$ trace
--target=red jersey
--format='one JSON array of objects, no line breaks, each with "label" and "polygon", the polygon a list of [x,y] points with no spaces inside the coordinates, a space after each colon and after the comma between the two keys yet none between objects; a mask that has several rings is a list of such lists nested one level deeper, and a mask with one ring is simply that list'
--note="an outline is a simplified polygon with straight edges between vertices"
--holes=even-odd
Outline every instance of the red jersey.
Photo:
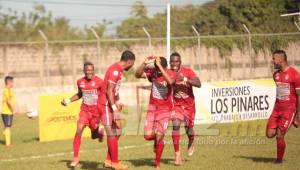
[{"label": "red jersey", "polygon": [[110,82],[117,85],[115,87],[113,90],[114,96],[114,100],[117,101],[119,100],[119,89],[121,84],[121,80],[123,76],[123,70],[121,66],[117,63],[115,63],[108,68],[106,72],[102,89],[99,100],[99,104],[106,105],[108,105],[108,101],[106,93],[107,93],[107,90],[108,82]]},{"label": "red jersey", "polygon": [[297,98],[296,97],[296,89],[300,89],[300,75],[297,71],[297,70],[292,67],[288,67],[285,71],[276,71],[273,76],[273,78],[276,84],[276,101],[275,106],[286,107],[290,106],[295,107],[296,107]]},{"label": "red jersey", "polygon": [[82,102],[81,109],[85,110],[89,110],[95,108],[96,110],[97,106],[98,97],[101,93],[101,89],[103,82],[103,80],[97,76],[93,76],[91,80],[88,80],[84,77],[80,78],[77,82],[77,86],[78,88],[82,93]]},{"label": "red jersey", "polygon": [[[168,107],[170,109],[174,108],[173,107],[173,89],[172,85],[169,85],[162,75],[158,73],[155,69],[156,68],[153,68],[145,70],[144,74],[147,79],[151,82],[152,82],[152,86],[151,91],[149,105]],[[167,74],[172,78],[176,79],[175,78],[175,74],[172,70],[168,69],[166,69]]]},{"label": "red jersey", "polygon": [[[193,88],[191,84],[187,83],[186,83],[182,80],[176,79],[175,81],[173,97],[174,95],[174,105],[177,106],[193,106],[194,104],[194,99]],[[180,67],[178,74],[181,76],[189,78],[187,79],[192,79],[196,77],[196,76],[195,72],[191,69],[183,67]]]}]

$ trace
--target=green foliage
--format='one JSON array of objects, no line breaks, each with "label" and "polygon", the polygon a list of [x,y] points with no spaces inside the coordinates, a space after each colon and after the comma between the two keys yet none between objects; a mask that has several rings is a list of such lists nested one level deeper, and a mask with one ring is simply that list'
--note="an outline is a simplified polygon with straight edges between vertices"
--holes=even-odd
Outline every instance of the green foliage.
[{"label": "green foliage", "polygon": [[[37,30],[42,30],[46,35],[49,40],[63,40],[86,39],[95,39],[95,37],[91,35],[89,28],[87,27],[83,30],[78,29],[80,28],[70,26],[69,19],[62,17],[58,17],[54,18],[51,12],[47,11],[43,5],[35,5],[32,12],[26,13],[19,13],[11,9],[8,9],[8,12],[4,12],[2,8],[0,8],[0,41],[4,42],[11,41],[36,41],[42,39]],[[97,23],[94,27],[99,36],[103,36],[106,26],[109,22],[104,21],[101,23]]]},{"label": "green foliage", "polygon": [[[234,1],[230,0],[215,0],[200,6],[198,5],[176,6],[172,7],[171,12],[171,26],[172,36],[191,36],[195,35],[191,27],[193,24],[201,35],[222,35],[245,34],[243,24],[247,25],[247,26],[252,33],[271,33],[292,32],[296,32],[297,30],[294,25],[293,17],[284,18],[279,16],[281,14],[291,12],[291,8],[295,11],[299,11],[300,5],[294,0],[238,0]],[[142,18],[133,16],[122,22],[117,31],[118,36],[126,38],[131,37],[146,37],[141,27],[146,27],[147,29],[153,37],[164,37],[166,30],[166,12],[162,13],[159,13],[151,17]],[[219,38],[206,38],[202,40],[202,44],[208,47],[218,48],[222,57],[229,54],[234,46],[243,49],[248,48],[248,42],[247,37],[238,38],[234,37]],[[300,39],[290,37],[286,38],[278,37],[253,37],[252,39],[253,47],[255,52],[266,49],[272,50],[276,48],[282,48],[286,47],[288,42],[298,41]],[[172,41],[172,45],[177,46],[188,47],[196,43],[192,41],[183,39],[181,40]]]}]

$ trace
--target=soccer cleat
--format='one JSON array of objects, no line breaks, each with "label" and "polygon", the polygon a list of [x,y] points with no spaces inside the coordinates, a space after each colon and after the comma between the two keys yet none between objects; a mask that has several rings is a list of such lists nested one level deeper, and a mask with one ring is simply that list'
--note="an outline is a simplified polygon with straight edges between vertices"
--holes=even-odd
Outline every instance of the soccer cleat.
[{"label": "soccer cleat", "polygon": [[104,167],[107,168],[112,168],[112,164],[111,160],[106,159],[104,162]]},{"label": "soccer cleat", "polygon": [[112,164],[111,168],[115,170],[127,170],[128,168],[128,166],[121,163],[122,162],[114,163],[112,161],[112,163],[111,166]]},{"label": "soccer cleat", "polygon": [[178,166],[182,165],[182,158],[180,152],[175,152],[175,165]]},{"label": "soccer cleat", "polygon": [[277,159],[272,162],[275,164],[280,164],[284,161]]},{"label": "soccer cleat", "polygon": [[75,167],[78,166],[79,162],[79,158],[74,158],[70,165],[71,167]]},{"label": "soccer cleat", "polygon": [[194,146],[193,145],[189,147],[187,153],[187,154],[189,157],[193,155],[194,153]]}]

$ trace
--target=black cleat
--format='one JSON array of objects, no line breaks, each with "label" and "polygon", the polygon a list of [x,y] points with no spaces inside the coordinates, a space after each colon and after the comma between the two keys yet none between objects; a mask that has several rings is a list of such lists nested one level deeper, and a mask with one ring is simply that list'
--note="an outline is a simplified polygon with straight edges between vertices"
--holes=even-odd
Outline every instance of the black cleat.
[{"label": "black cleat", "polygon": [[284,161],[277,159],[272,162],[275,164],[280,164]]}]

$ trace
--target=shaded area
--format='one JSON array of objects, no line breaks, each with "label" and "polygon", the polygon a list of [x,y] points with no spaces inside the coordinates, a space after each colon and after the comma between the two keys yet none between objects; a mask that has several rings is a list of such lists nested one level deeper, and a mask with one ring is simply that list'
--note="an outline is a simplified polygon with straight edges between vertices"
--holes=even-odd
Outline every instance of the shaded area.
[{"label": "shaded area", "polygon": [[[105,170],[109,168],[105,168],[104,169],[103,164],[102,162],[90,161],[80,161],[78,166],[77,167],[77,168],[84,169],[102,170]],[[71,160],[62,160],[58,162],[61,162],[65,163],[67,168],[72,169],[76,169],[76,166],[75,168],[70,166]]]},{"label": "shaded area", "polygon": [[[127,161],[130,162],[133,166],[137,167],[144,166],[150,166],[150,167],[154,166],[154,159],[150,158],[139,158],[141,159],[137,159],[125,160],[123,161]],[[174,163],[174,159],[164,158],[162,158],[161,161],[161,163],[166,164],[172,164]]]},{"label": "shaded area", "polygon": [[277,158],[271,157],[263,157],[249,156],[233,156],[236,158],[241,158],[251,160],[254,162],[257,162],[270,163],[274,162],[276,159]]}]

